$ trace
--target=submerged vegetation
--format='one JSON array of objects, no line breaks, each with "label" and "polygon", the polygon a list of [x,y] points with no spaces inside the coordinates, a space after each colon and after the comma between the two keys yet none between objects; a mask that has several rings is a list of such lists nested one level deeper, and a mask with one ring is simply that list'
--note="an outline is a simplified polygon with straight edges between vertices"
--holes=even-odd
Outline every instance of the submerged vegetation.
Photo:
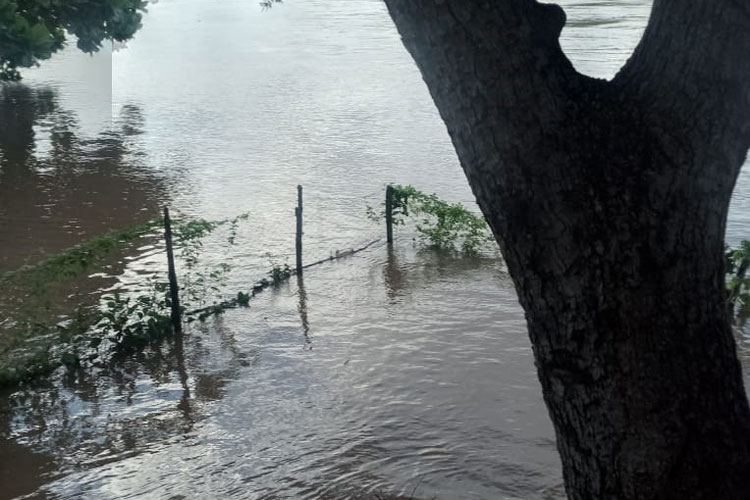
[{"label": "submerged vegetation", "polygon": [[[171,302],[166,273],[155,273],[147,278],[138,291],[104,293],[95,304],[77,306],[73,312],[60,315],[51,307],[60,286],[69,294],[75,278],[92,276],[103,270],[111,258],[130,244],[148,242],[160,255],[164,250],[160,235],[164,220],[159,219],[135,227],[109,233],[62,252],[40,263],[2,275],[0,279],[3,284],[27,285],[25,305],[11,318],[7,317],[0,322],[0,385],[14,384],[49,374],[61,366],[73,368],[101,366],[112,358],[130,354],[158,344],[172,335]],[[238,291],[227,300],[226,282],[232,267],[228,262],[206,263],[202,257],[204,242],[209,235],[214,235],[211,245],[232,246],[237,242],[239,224],[250,216],[245,213],[233,218],[215,221],[200,219],[174,219],[172,229],[173,240],[181,263],[178,281],[183,322],[201,321],[234,308],[248,306],[253,296],[269,287],[277,287],[291,278],[295,271],[286,264],[279,264],[270,253],[266,254],[272,268],[247,291]],[[336,259],[368,247],[371,243],[360,249],[336,254]],[[304,267],[334,260],[332,256]]]},{"label": "submerged vegetation", "polygon": [[[81,343],[83,333],[88,331],[102,319],[104,313],[95,307],[81,305],[61,316],[60,306],[71,293],[69,284],[77,277],[87,276],[103,271],[108,261],[130,244],[153,234],[161,221],[151,221],[145,223],[100,235],[67,250],[58,253],[36,264],[24,266],[14,271],[0,274],[0,286],[21,296],[15,310],[0,323],[0,385],[20,381],[49,373],[59,366],[76,364],[81,356],[74,346]],[[98,345],[98,341],[90,340],[90,344]]]},{"label": "submerged vegetation", "polygon": [[[422,242],[436,248],[474,253],[490,246],[494,241],[488,225],[482,216],[470,211],[460,203],[451,203],[441,199],[435,194],[427,194],[411,186],[394,185],[393,190],[392,213],[394,225],[406,225],[408,218],[414,218],[416,231],[420,234]],[[379,222],[385,218],[385,207],[378,213],[372,206],[366,206],[369,219]]]},{"label": "submerged vegetation", "polygon": [[117,250],[121,249],[124,243],[128,243],[148,234],[152,234],[161,224],[161,220],[155,220],[146,223],[110,232],[93,238],[81,244],[56,254],[51,257],[36,264],[25,266],[17,270],[0,274],[0,285],[5,285],[12,281],[23,281],[27,283],[31,283],[40,288],[48,287],[64,280],[79,276],[89,271],[95,266],[102,264],[105,258]]},{"label": "submerged vegetation", "polygon": [[726,256],[726,284],[728,296],[728,306],[731,317],[739,319],[743,324],[750,316],[750,277],[746,274],[750,265],[750,241],[742,240],[737,248],[732,248],[727,246],[725,254]]},{"label": "submerged vegetation", "polygon": [[283,266],[277,262],[271,253],[266,253],[266,256],[271,266],[271,269],[268,274],[272,284],[275,286],[279,285],[290,278],[292,274],[292,270],[286,262]]},{"label": "submerged vegetation", "polygon": [[[100,365],[113,357],[138,351],[162,341],[172,335],[171,301],[165,272],[150,275],[138,291],[105,293],[92,304],[78,306],[71,312],[61,315],[52,306],[60,295],[61,286],[68,295],[73,278],[93,276],[107,267],[109,261],[130,245],[148,243],[160,254],[163,250],[161,239],[162,219],[101,235],[38,263],[0,274],[0,286],[7,288],[23,288],[25,295],[15,314],[0,321],[0,385],[15,383],[51,373],[60,366],[77,367]],[[270,271],[246,291],[238,291],[227,300],[226,281],[233,267],[225,262],[206,264],[202,258],[203,243],[210,234],[217,236],[211,243],[226,246],[236,245],[239,225],[250,216],[246,213],[233,218],[215,221],[200,219],[175,219],[173,227],[173,235],[182,270],[179,279],[183,318],[186,323],[201,321],[232,308],[248,306],[253,296],[269,287],[275,287],[289,280],[295,271],[286,264],[279,264],[269,252]],[[403,226],[411,219],[424,244],[438,248],[475,254],[493,242],[492,235],[484,219],[458,203],[449,203],[432,194],[426,194],[410,186],[395,186],[393,190],[392,215],[394,224]],[[744,323],[750,315],[750,241],[742,241],[737,248],[727,248],[727,295],[730,314]],[[368,217],[381,222],[386,213],[368,206]]]},{"label": "submerged vegetation", "polygon": [[[59,319],[51,308],[56,287],[76,277],[88,276],[102,268],[108,256],[141,238],[156,239],[163,220],[155,220],[137,226],[99,236],[40,263],[1,275],[0,282],[6,286],[14,284],[27,290],[26,304],[19,310],[15,321],[5,320],[5,330],[0,332],[0,385],[19,382],[50,373],[60,366],[80,366],[87,363],[100,363],[112,356],[142,349],[150,344],[161,341],[172,333],[170,313],[171,304],[165,275],[155,274],[147,279],[143,290],[126,294],[108,293],[102,296],[98,304],[77,307],[75,311]],[[216,221],[197,219],[175,220],[173,235],[184,269],[179,281],[185,321],[202,320],[233,307],[248,305],[251,296],[263,288],[256,285],[250,293],[239,292],[233,300],[221,301],[221,286],[232,267],[226,263],[204,265],[201,260],[202,241],[221,227],[226,229],[225,244],[233,245],[237,239],[238,224],[249,217],[247,213],[234,218]]]},{"label": "submerged vegetation", "polygon": [[[14,383],[50,373],[61,366],[77,367],[105,363],[110,357],[139,351],[172,335],[171,301],[165,272],[155,273],[138,285],[138,291],[94,293],[80,293],[76,285],[90,277],[111,278],[119,272],[112,269],[112,262],[124,257],[126,249],[134,245],[148,245],[158,254],[164,250],[161,235],[164,220],[158,219],[98,236],[36,264],[0,275],[0,284],[23,298],[12,305],[13,311],[0,321],[0,385]],[[247,306],[253,296],[268,287],[275,287],[289,280],[294,272],[287,263],[279,264],[269,253],[270,271],[248,290],[227,294],[226,284],[233,267],[227,262],[205,263],[202,254],[207,237],[213,234],[212,245],[233,246],[237,240],[239,225],[250,216],[245,213],[233,218],[220,220],[178,218],[173,221],[173,236],[181,267],[179,279],[182,316],[185,323],[204,320],[232,308]],[[416,228],[426,243],[439,248],[476,252],[492,238],[484,219],[459,204],[445,202],[433,194],[426,194],[410,186],[396,186],[393,191],[392,213],[395,224],[405,225],[408,218],[416,217]],[[370,218],[382,219],[384,213],[377,215],[369,208]],[[334,259],[333,255],[311,265]],[[336,252],[336,258],[349,254]]]}]

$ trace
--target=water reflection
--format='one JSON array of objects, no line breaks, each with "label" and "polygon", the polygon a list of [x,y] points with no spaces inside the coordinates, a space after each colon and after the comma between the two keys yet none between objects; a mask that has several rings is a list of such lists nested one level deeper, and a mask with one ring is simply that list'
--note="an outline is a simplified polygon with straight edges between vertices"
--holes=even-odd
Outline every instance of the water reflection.
[{"label": "water reflection", "polygon": [[[181,331],[180,334],[176,335],[173,341],[173,352],[177,367],[177,371],[182,389],[182,394],[178,408],[182,413],[183,417],[186,422],[192,422],[190,403],[190,398],[189,377],[185,362],[184,339]],[[219,391],[208,391],[204,390],[200,391],[202,395],[209,394],[215,397],[211,399],[218,399],[219,395]],[[205,382],[206,377],[202,377],[200,387],[213,387]]]},{"label": "water reflection", "polygon": [[2,156],[3,174],[8,175],[5,165],[25,165],[34,148],[34,125],[54,111],[54,93],[50,88],[34,89],[22,85],[12,84],[0,85],[0,152]]},{"label": "water reflection", "polygon": [[404,273],[400,267],[398,257],[392,245],[387,245],[387,259],[383,270],[383,274],[385,285],[386,295],[391,301],[395,301],[400,296],[402,291],[405,287],[404,278]]},{"label": "water reflection", "polygon": [[[0,458],[0,483],[1,487],[0,498],[13,498],[33,492],[38,486],[42,478],[51,478],[58,467],[57,461],[54,456],[34,451],[27,445],[17,443],[7,437],[7,431],[11,414],[6,408],[0,406]],[[5,400],[9,394],[0,391],[0,401]],[[19,470],[25,473],[19,474]],[[45,498],[43,495],[37,498]]]},{"label": "water reflection", "polygon": [[303,275],[299,274],[297,277],[297,287],[299,299],[298,309],[302,326],[302,331],[305,341],[306,347],[312,350],[312,341],[309,334],[310,328],[307,309],[307,292],[305,288]]},{"label": "water reflection", "polygon": [[[375,249],[312,271],[296,284],[262,295],[249,306],[203,324],[191,324],[183,345],[169,343],[95,373],[73,372],[47,387],[19,391],[0,403],[0,452],[1,496],[33,491],[34,497],[75,498],[355,498],[382,490],[428,498],[564,499],[552,429],[541,399],[522,314],[502,265],[491,259],[462,259],[401,244],[389,251]],[[115,56],[117,114],[110,127],[92,134],[82,130],[82,110],[70,106],[77,87],[3,87],[0,104],[0,270],[13,268],[94,234],[156,213],[168,177],[176,210],[217,220],[252,210],[246,233],[252,242],[229,256],[207,249],[207,259],[231,259],[239,290],[268,269],[262,254],[284,255],[293,249],[294,186],[303,183],[309,195],[306,207],[306,247],[312,260],[374,237],[375,230],[363,223],[362,200],[387,182],[411,184],[454,200],[469,200],[469,191],[449,139],[417,71],[379,1],[307,2],[261,14],[254,2],[185,0],[155,4],[139,37]],[[563,0],[569,18],[562,45],[581,71],[608,78],[621,66],[642,30],[650,1],[595,2]],[[161,250],[151,247],[122,257],[110,274],[125,269],[133,284],[157,265],[144,254]],[[367,199],[380,204],[382,189]]]},{"label": "water reflection", "polygon": [[[495,309],[499,291],[510,286],[497,279],[496,260],[464,259],[437,252],[418,252],[408,243],[388,254],[382,247],[310,271],[305,281],[259,296],[249,307],[205,323],[191,323],[183,346],[171,342],[92,373],[74,371],[48,387],[15,392],[2,410],[8,417],[5,435],[0,444],[19,443],[45,458],[54,476],[37,478],[46,485],[34,495],[49,494],[57,498],[115,498],[119,495],[193,498],[202,497],[334,499],[362,498],[381,491],[453,498],[460,491],[475,490],[477,498],[489,498],[489,492],[535,491],[556,485],[554,445],[548,441],[545,414],[529,417],[527,395],[533,394],[535,408],[542,402],[526,387],[534,372],[528,354],[522,329],[515,330],[518,312]],[[393,284],[382,271],[390,266],[400,272],[402,300],[393,303],[382,291]],[[300,349],[300,324],[309,339],[311,315],[316,317],[316,350]],[[495,380],[501,373],[505,384],[499,390]],[[494,342],[498,326],[505,341]],[[10,473],[23,476],[26,472],[14,466]],[[312,279],[316,287],[304,287]]]},{"label": "water reflection", "polygon": [[[436,282],[452,282],[460,276],[475,276],[475,273],[489,273],[497,279],[499,283],[510,285],[510,278],[498,253],[493,251],[484,254],[470,255],[458,254],[452,251],[433,248],[402,247],[398,249],[388,247],[385,261],[382,268],[382,276],[385,286],[385,292],[390,302],[395,303],[409,296],[410,291],[417,290]],[[458,285],[456,291],[460,291],[464,289]]]},{"label": "water reflection", "polygon": [[[13,270],[26,263],[36,262],[54,253],[98,234],[144,221],[153,217],[163,189],[162,177],[149,173],[140,163],[139,154],[133,150],[130,138],[142,132],[144,124],[140,109],[134,105],[126,105],[109,128],[89,136],[80,129],[75,113],[63,107],[53,86],[0,85],[0,246],[0,271]],[[92,276],[82,276],[48,284],[44,276],[32,280],[16,279],[4,283],[0,299],[0,345],[3,357],[16,332],[24,332],[39,324],[49,325],[58,322],[62,315],[71,315],[79,306],[96,304],[101,289],[111,285],[127,266],[127,253],[137,253],[137,249],[127,247],[112,253],[100,268],[92,269]]]},{"label": "water reflection", "polygon": [[61,107],[55,87],[31,87],[19,84],[0,85],[0,248],[0,271],[11,270],[73,245],[91,236],[146,220],[157,212],[158,199],[163,198],[163,182],[140,163],[139,155],[131,149],[129,138],[142,133],[144,122],[139,108],[132,104],[124,106],[109,130],[103,130],[93,137],[81,136],[75,113]]},{"label": "water reflection", "polygon": [[18,390],[0,398],[0,452],[19,459],[3,462],[0,477],[15,478],[13,490],[3,486],[0,497],[11,492],[13,496],[29,493],[51,478],[73,474],[135,457],[180,436],[192,435],[196,425],[209,414],[211,405],[224,397],[226,384],[238,377],[240,369],[255,355],[242,353],[238,348],[232,332],[218,324],[188,327],[186,338],[164,343],[139,354],[115,360],[112,364],[93,370],[73,370],[63,373],[52,382],[39,387]]}]

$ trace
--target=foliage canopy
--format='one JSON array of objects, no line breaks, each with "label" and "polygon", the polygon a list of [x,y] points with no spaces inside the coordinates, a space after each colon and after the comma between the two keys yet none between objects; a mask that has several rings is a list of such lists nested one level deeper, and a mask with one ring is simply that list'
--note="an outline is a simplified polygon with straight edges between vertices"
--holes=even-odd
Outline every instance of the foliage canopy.
[{"label": "foliage canopy", "polygon": [[146,10],[147,0],[0,0],[0,80],[19,80],[20,76],[18,69],[38,65],[41,60],[47,59],[65,45],[67,36],[72,35],[77,39],[77,47],[84,52],[92,53],[98,51],[105,40],[124,41],[130,39],[141,26],[142,13]]}]

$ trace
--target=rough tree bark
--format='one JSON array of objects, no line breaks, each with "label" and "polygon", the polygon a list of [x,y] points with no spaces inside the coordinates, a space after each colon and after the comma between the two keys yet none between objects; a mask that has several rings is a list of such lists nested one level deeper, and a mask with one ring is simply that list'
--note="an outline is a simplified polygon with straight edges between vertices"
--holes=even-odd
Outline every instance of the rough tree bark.
[{"label": "rough tree bark", "polygon": [[570,499],[750,499],[750,413],[725,305],[723,249],[726,217],[732,190],[750,142],[750,0],[655,0],[646,33],[630,60],[611,82],[579,75],[561,51],[558,39],[566,18],[561,8],[528,0],[385,0],[396,26],[420,70],[445,123],[475,195],[496,236],[524,307],[543,393],[555,428],[567,492]]}]

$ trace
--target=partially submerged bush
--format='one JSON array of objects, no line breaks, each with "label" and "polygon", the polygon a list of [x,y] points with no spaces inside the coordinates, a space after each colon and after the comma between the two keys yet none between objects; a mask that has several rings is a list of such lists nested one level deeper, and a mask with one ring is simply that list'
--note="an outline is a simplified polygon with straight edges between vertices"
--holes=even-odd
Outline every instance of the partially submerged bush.
[{"label": "partially submerged bush", "polygon": [[270,283],[277,286],[286,281],[291,277],[292,271],[288,263],[281,264],[277,262],[276,258],[268,251],[265,255],[269,262],[272,269],[267,273],[270,279]]},{"label": "partially submerged bush", "polygon": [[[469,210],[460,203],[451,203],[441,199],[435,194],[427,194],[409,185],[405,186],[395,185],[393,189],[392,214],[394,225],[405,225],[408,218],[413,217],[417,219],[415,226],[424,242],[432,246],[443,249],[460,250],[470,253],[475,253],[494,242],[491,231],[484,218]],[[377,221],[382,220],[385,216],[384,208],[379,214],[372,207],[367,206],[368,218]]]},{"label": "partially submerged bush", "polygon": [[101,319],[94,325],[98,339],[105,338],[111,342],[115,350],[139,349],[145,347],[148,343],[161,340],[172,331],[169,299],[168,294],[163,293],[158,296],[144,296],[130,297],[117,295],[104,297],[105,308],[101,315]]},{"label": "partially submerged bush", "polygon": [[750,317],[750,277],[747,276],[747,272],[750,265],[750,241],[742,240],[737,248],[726,247],[726,284],[728,296],[728,307],[733,318],[736,317],[743,321]]}]

